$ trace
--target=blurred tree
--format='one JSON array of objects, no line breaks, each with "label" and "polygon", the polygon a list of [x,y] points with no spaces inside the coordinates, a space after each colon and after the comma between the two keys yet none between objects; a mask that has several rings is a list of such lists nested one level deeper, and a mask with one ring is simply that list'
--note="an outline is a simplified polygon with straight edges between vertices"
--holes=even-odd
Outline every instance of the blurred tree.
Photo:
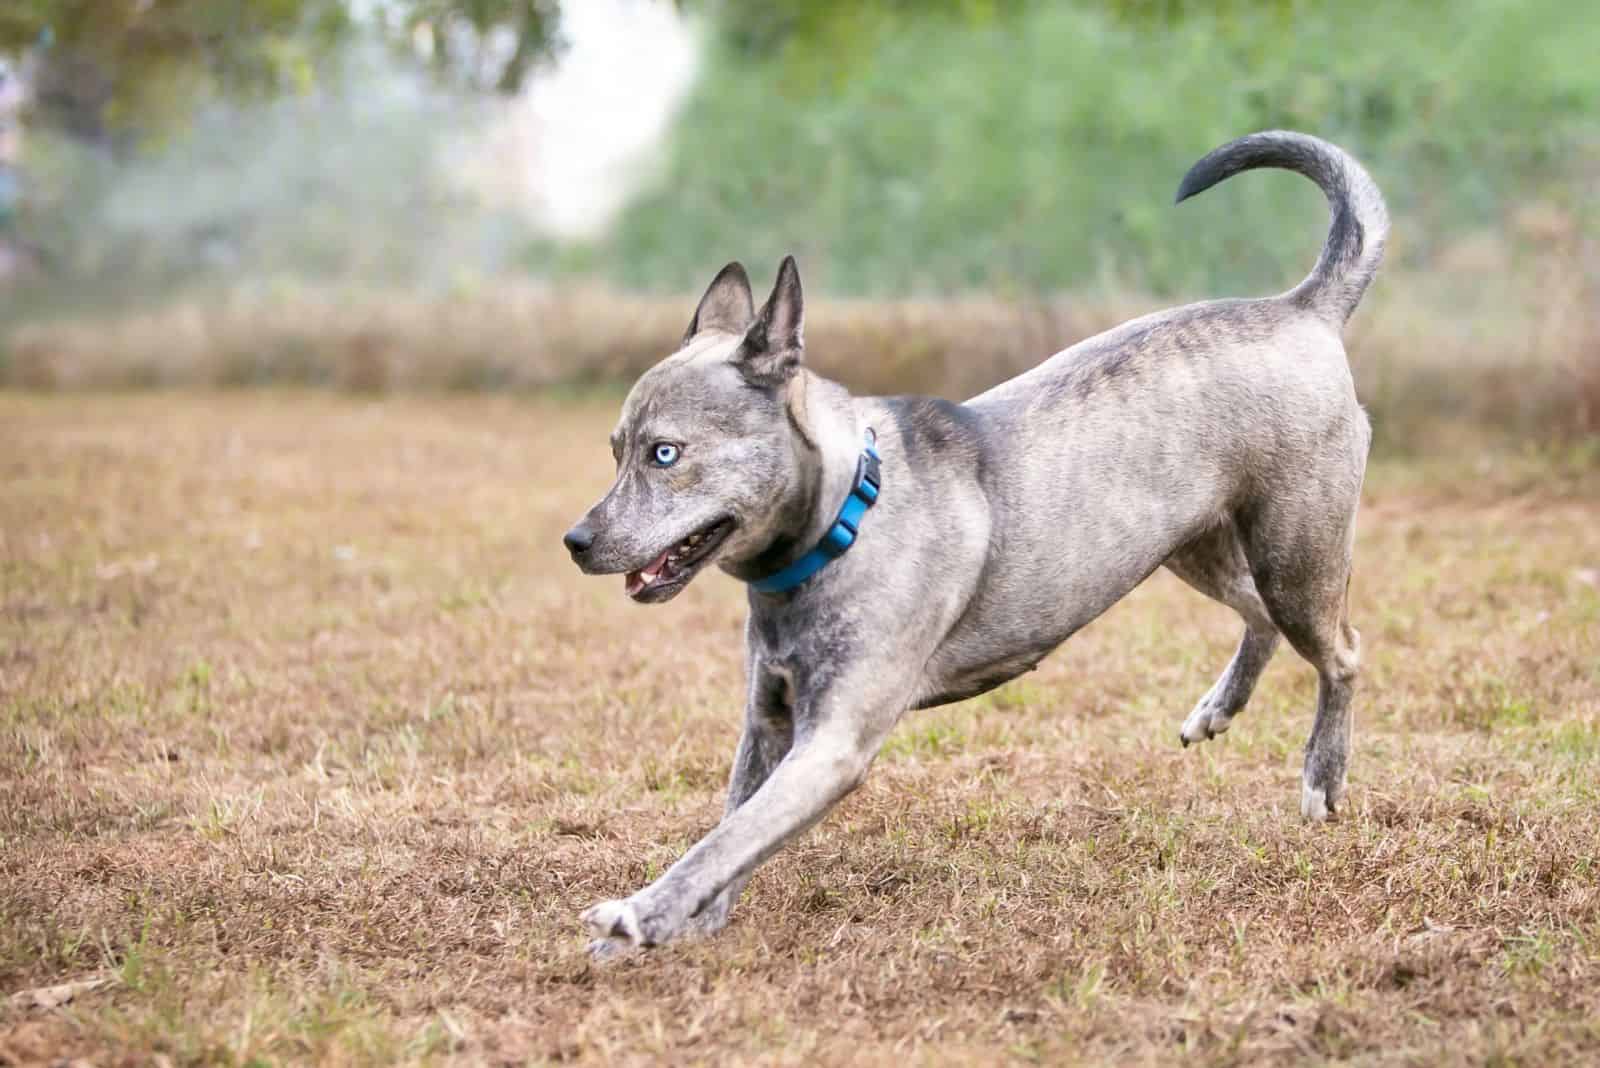
[{"label": "blurred tree", "polygon": [[349,23],[344,4],[335,0],[14,0],[0,7],[0,50],[33,54],[34,120],[92,144],[110,148],[183,120],[196,102],[218,92],[265,93],[309,84],[317,52],[335,40]]},{"label": "blurred tree", "polygon": [[971,22],[984,22],[1023,6],[1023,0],[769,0],[761,4],[744,4],[731,0],[677,0],[680,8],[706,10],[713,16],[726,41],[736,50],[751,55],[771,55],[785,49],[828,52],[845,61],[862,53],[875,36],[902,20],[931,17],[959,18]]},{"label": "blurred tree", "polygon": [[321,62],[360,22],[355,11],[364,12],[382,36],[456,84],[473,90],[515,93],[530,70],[559,49],[559,0],[283,0],[7,0],[0,8],[0,52],[32,56],[33,121],[103,148],[123,147],[183,123],[198,104],[221,95],[245,96],[307,90],[315,84]]},{"label": "blurred tree", "polygon": [[[758,5],[729,0],[675,0],[680,9],[705,11],[712,16],[726,45],[734,52],[757,60],[779,57],[788,70],[787,82],[794,86],[826,87],[855,75],[882,41],[930,19],[954,20],[969,28],[980,28],[1045,5],[1024,0],[768,0]],[[1113,19],[1130,26],[1164,28],[1197,18],[1225,21],[1267,15],[1288,18],[1304,0],[1083,0],[1073,6],[1090,11],[1101,9]]]},{"label": "blurred tree", "polygon": [[936,19],[954,20],[975,27],[1013,13],[1025,5],[1026,0],[770,0],[761,4],[744,4],[734,0],[676,0],[680,9],[706,11],[712,18],[723,44],[733,53],[755,61],[776,60],[779,83],[789,92],[829,91],[859,74],[881,43],[903,33],[911,24]]},{"label": "blurred tree", "polygon": [[1105,0],[1105,7],[1112,16],[1133,23],[1175,24],[1194,17],[1235,18],[1267,13],[1285,16],[1292,15],[1300,0]]},{"label": "blurred tree", "polygon": [[[561,0],[7,0],[0,8],[0,53],[34,55],[34,121],[101,147],[120,147],[183,123],[198,103],[222,94],[246,95],[305,90],[315,84],[320,62],[354,27],[367,22],[398,51],[427,64],[443,81],[471,91],[517,93],[531,70],[561,51]],[[848,76],[856,61],[870,54],[875,41],[917,20],[950,17],[980,24],[1025,7],[1025,0],[768,0],[760,5],[718,0],[663,0],[708,15],[734,50],[753,55],[783,53],[793,81],[822,82]],[[1198,0],[1103,0],[1112,10],[1131,18],[1181,19]],[[1286,8],[1294,0],[1221,0],[1224,6]]]},{"label": "blurred tree", "polygon": [[[0,7],[0,53],[32,53],[36,59],[33,92],[36,120],[96,146],[117,146],[183,122],[197,103],[212,96],[302,91],[314,84],[320,59],[365,18],[398,50],[425,63],[449,84],[474,91],[516,93],[532,70],[561,51],[561,0],[6,0]],[[1027,0],[768,0],[758,5],[725,0],[669,0],[681,9],[706,13],[733,50],[752,56],[783,54],[792,81],[822,84],[848,76],[883,37],[927,18],[952,18],[978,24],[1022,10]],[[1290,13],[1297,0],[1098,0],[1111,15],[1132,22],[1175,23],[1198,14]]]},{"label": "blurred tree", "polygon": [[444,78],[473,89],[513,93],[519,91],[529,71],[558,52],[562,42],[559,33],[560,0],[396,0],[376,10],[379,20],[401,44],[421,53]]}]

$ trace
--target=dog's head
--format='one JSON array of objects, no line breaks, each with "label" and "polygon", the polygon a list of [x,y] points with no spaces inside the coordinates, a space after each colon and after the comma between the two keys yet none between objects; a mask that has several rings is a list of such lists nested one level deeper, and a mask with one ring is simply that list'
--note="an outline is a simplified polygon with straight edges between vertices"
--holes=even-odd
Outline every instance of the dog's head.
[{"label": "dog's head", "polygon": [[678,351],[647,371],[632,388],[610,441],[618,472],[610,490],[563,538],[576,563],[588,574],[626,574],[626,594],[638,602],[657,603],[671,599],[715,559],[727,567],[754,558],[773,545],[793,517],[787,514],[813,477],[815,442],[807,431],[803,353],[803,299],[797,266],[791,256],[783,260],[772,294],[758,313],[754,307],[748,278],[741,264],[731,263],[716,276],[698,305]]}]

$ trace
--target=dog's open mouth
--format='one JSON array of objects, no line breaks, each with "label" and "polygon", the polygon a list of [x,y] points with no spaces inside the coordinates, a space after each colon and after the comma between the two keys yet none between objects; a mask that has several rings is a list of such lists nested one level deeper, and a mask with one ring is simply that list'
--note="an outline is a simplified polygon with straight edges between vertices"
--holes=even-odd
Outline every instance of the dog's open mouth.
[{"label": "dog's open mouth", "polygon": [[655,603],[668,599],[684,588],[701,567],[710,559],[734,528],[733,519],[723,518],[705,526],[665,550],[644,568],[628,572],[625,577],[625,591],[630,598],[644,603]]}]

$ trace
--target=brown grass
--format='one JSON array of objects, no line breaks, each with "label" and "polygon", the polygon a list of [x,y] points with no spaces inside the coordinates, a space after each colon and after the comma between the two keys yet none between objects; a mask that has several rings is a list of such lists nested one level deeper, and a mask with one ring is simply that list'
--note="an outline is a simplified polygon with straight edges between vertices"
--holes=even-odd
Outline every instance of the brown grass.
[{"label": "brown grass", "polygon": [[[209,302],[187,299],[118,319],[69,320],[21,325],[11,331],[0,383],[38,391],[196,385],[313,384],[357,391],[535,388],[574,383],[630,380],[674,348],[694,308],[695,297],[651,298],[591,288],[560,289],[500,282],[449,296],[427,297],[397,293],[331,292],[294,287],[232,294]],[[1126,300],[1009,302],[973,297],[955,301],[813,301],[808,317],[809,354],[818,369],[869,392],[939,391],[974,393],[1031,365],[1063,346],[1148,309],[1148,302]]]},{"label": "brown grass", "polygon": [[1021,681],[982,699],[907,717],[860,792],[758,874],[726,933],[602,969],[585,959],[575,913],[648,880],[714,822],[739,719],[741,591],[709,575],[668,608],[626,604],[618,581],[581,578],[562,557],[558,534],[608,480],[610,402],[506,398],[361,399],[321,393],[0,396],[0,994],[97,977],[111,981],[51,1008],[8,1001],[0,1016],[0,1063],[191,1064],[581,1061],[768,1063],[1580,1063],[1600,1054],[1600,470],[1580,452],[1507,457],[1465,448],[1436,463],[1378,464],[1369,482],[1353,597],[1367,652],[1349,815],[1321,829],[1298,822],[1298,760],[1315,688],[1309,668],[1285,652],[1229,736],[1184,752],[1178,722],[1228,658],[1237,627],[1227,612],[1160,575]]},{"label": "brown grass", "polygon": [[[122,389],[161,386],[316,385],[363,393],[446,389],[513,390],[629,380],[671,350],[692,311],[694,297],[650,298],[584,287],[556,289],[501,280],[445,296],[280,286],[182,300],[123,317],[27,323],[0,335],[0,384],[32,390]],[[1440,270],[1391,272],[1348,330],[1359,393],[1375,418],[1380,446],[1418,449],[1438,425],[1470,420],[1493,430],[1546,440],[1600,431],[1600,253],[1568,219],[1531,215],[1523,226],[1540,251],[1519,256],[1517,245],[1494,235],[1464,238],[1445,249]],[[948,300],[812,301],[808,313],[808,358],[820,371],[867,393],[923,392],[962,399],[1016,374],[1078,340],[1171,302],[1128,295],[1008,301],[979,297]]]}]

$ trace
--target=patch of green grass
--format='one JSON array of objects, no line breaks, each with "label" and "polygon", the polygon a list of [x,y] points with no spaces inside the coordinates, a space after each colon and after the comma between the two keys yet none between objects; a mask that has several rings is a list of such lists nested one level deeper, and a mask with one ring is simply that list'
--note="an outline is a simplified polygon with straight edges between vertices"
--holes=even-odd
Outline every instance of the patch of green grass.
[{"label": "patch of green grass", "polygon": [[938,715],[924,719],[915,719],[910,723],[897,728],[881,751],[884,758],[892,760],[915,758],[948,756],[960,752],[967,745],[967,730],[951,717]]}]

